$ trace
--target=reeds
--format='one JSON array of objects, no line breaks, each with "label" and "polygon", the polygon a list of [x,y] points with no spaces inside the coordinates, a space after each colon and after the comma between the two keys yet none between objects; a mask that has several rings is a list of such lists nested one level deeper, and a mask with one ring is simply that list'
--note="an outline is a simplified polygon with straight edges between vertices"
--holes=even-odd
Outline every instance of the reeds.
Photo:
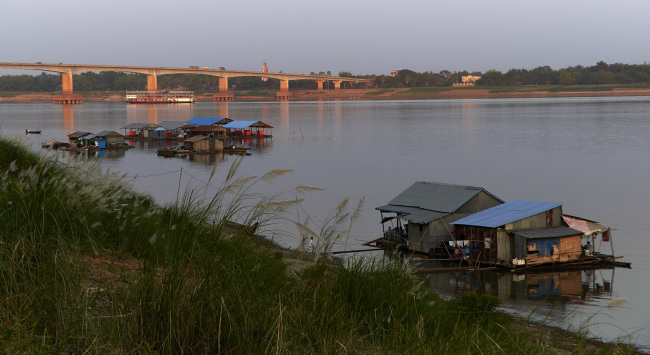
[{"label": "reeds", "polygon": [[[283,211],[301,200],[283,200],[253,193],[253,185],[278,178],[289,171],[275,170],[260,177],[236,178],[237,160],[225,181],[215,190],[187,190],[174,205],[159,206],[148,196],[134,192],[122,177],[100,169],[99,165],[79,161],[63,162],[33,154],[19,142],[0,139],[0,348],[11,352],[84,353],[512,353],[551,353],[510,328],[510,318],[494,311],[494,303],[483,302],[481,307],[472,307],[474,301],[463,298],[451,303],[438,299],[407,267],[389,260],[353,259],[339,266],[328,257],[333,243],[345,242],[350,227],[362,207],[362,202],[351,208],[347,199],[337,206],[320,227],[310,226],[310,219],[296,222],[301,234],[318,238],[318,246],[313,258],[281,260],[271,249],[260,247],[252,233],[272,227]],[[299,191],[313,190],[302,186]]]}]

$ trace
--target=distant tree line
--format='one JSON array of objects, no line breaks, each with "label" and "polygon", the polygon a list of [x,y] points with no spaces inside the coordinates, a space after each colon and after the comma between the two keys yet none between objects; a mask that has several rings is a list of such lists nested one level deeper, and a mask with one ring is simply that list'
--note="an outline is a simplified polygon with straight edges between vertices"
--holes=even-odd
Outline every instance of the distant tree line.
[{"label": "distant tree line", "polygon": [[[482,78],[475,83],[479,86],[559,85],[586,85],[647,83],[650,78],[650,65],[610,64],[600,61],[594,66],[584,67],[579,65],[558,70],[554,70],[547,66],[538,67],[532,70],[522,69],[512,69],[504,73],[496,70],[490,70],[485,73],[464,71],[454,72],[444,70],[437,73],[429,71],[420,73],[407,69],[399,70],[393,75],[371,75],[355,76],[348,72],[340,72],[337,76],[371,79],[374,87],[385,88],[445,87],[461,81],[462,76],[479,74]],[[74,91],[105,91],[146,90],[147,81],[146,75],[120,72],[88,72],[73,75]],[[44,72],[39,75],[10,75],[0,76],[0,91],[34,92],[52,92],[61,90],[61,79],[59,74],[49,74]],[[162,89],[184,89],[196,91],[218,91],[218,77],[198,74],[174,74],[158,76],[158,86]],[[279,81],[272,79],[265,81],[258,77],[241,77],[228,79],[229,91],[246,90],[279,90]],[[317,83],[312,80],[291,81],[290,89],[317,89]],[[330,72],[321,71],[310,75],[332,76]],[[325,81],[324,89],[333,88],[332,81]],[[359,87],[358,84],[343,83],[344,87]]]}]

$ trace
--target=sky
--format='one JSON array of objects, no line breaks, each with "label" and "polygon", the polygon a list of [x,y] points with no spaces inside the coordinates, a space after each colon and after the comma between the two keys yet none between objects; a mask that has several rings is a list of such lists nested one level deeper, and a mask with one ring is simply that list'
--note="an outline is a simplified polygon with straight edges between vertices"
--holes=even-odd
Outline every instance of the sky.
[{"label": "sky", "polygon": [[[330,70],[334,76],[343,71],[356,75],[387,74],[392,70],[409,69],[417,72],[464,71],[484,73],[489,70],[530,69],[543,66],[559,69],[577,65],[590,66],[602,61],[609,63],[642,64],[650,61],[650,49],[645,36],[650,34],[650,0],[551,0],[541,1],[519,0],[405,0],[397,1],[375,0],[230,0],[103,0],[0,0],[0,62],[40,62],[47,63],[181,67],[196,66],[234,70],[261,71],[263,62],[267,62],[270,72],[306,74]],[[18,71],[0,71],[1,75],[14,74]]]}]

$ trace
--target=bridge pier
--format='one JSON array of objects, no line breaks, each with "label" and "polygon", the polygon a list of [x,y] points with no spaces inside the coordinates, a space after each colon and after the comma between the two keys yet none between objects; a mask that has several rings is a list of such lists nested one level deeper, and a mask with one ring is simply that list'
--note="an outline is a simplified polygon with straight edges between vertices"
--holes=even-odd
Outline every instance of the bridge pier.
[{"label": "bridge pier", "polygon": [[332,81],[334,84],[334,89],[336,90],[341,89],[341,86],[342,80],[334,80]]},{"label": "bridge pier", "polygon": [[61,73],[62,83],[62,93],[65,94],[72,94],[73,92],[73,76],[72,72],[64,72],[66,73]]},{"label": "bridge pier", "polygon": [[228,78],[226,77],[219,77],[219,91],[220,93],[224,93],[228,92]]},{"label": "bridge pier", "polygon": [[287,92],[279,91],[281,92],[276,92],[276,100],[281,101],[287,101],[292,99],[293,95],[291,92],[285,91]]},{"label": "bridge pier", "polygon": [[151,73],[153,74],[147,74],[147,90],[150,91],[157,91],[158,88],[157,83],[157,74],[155,73]]},{"label": "bridge pier", "polygon": [[83,103],[83,95],[73,93],[73,76],[72,72],[61,72],[62,86],[62,94],[57,95],[53,95],[52,98],[54,104],[79,104]]},{"label": "bridge pier", "polygon": [[211,96],[213,96],[213,101],[218,102],[233,102],[234,100],[234,94],[232,93],[225,92],[221,92],[219,93],[215,93]]},{"label": "bridge pier", "polygon": [[276,100],[281,101],[286,101],[291,100],[293,95],[292,94],[289,90],[289,80],[280,80],[280,91],[276,93]]},{"label": "bridge pier", "polygon": [[58,95],[53,95],[52,97],[54,105],[55,104],[82,104],[83,102],[83,95],[81,94],[60,94]]},{"label": "bridge pier", "polygon": [[317,84],[318,90],[323,90],[323,85],[325,81],[326,80],[315,80]]}]

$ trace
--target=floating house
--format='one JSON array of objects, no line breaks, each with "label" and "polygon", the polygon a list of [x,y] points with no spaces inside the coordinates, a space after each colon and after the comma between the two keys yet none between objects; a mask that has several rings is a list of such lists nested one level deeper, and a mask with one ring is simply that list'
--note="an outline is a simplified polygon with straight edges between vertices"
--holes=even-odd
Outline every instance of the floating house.
[{"label": "floating house", "polygon": [[96,144],[98,148],[107,148],[115,146],[119,146],[124,145],[124,136],[114,131],[102,131],[95,135]]},{"label": "floating house", "polygon": [[233,121],[234,120],[232,120],[228,118],[220,118],[200,117],[196,117],[192,119],[187,121],[190,124],[196,126],[222,126]]},{"label": "floating house", "polygon": [[91,140],[95,141],[94,140],[94,136],[95,137],[92,133],[88,132],[77,131],[72,133],[68,135],[69,143],[70,148],[77,148],[88,147],[89,145],[94,145],[94,142],[91,144]]},{"label": "floating house", "polygon": [[260,136],[269,137],[271,136],[270,131],[273,127],[263,122],[259,121],[238,120],[234,120],[222,126],[227,130],[227,135],[235,137],[244,136]]},{"label": "floating house", "polygon": [[220,151],[223,151],[224,147],[223,142],[212,137],[197,135],[184,140],[185,146],[188,149],[193,152],[202,153],[212,153]]},{"label": "floating house", "polygon": [[[386,205],[375,208],[381,212],[384,234],[382,238],[376,240],[377,244],[390,244],[396,241],[406,244],[409,250],[426,253],[433,253],[448,242],[453,240],[450,223],[480,211],[503,204],[502,200],[481,187],[476,187],[435,182],[416,182],[393,199]],[[386,229],[386,225],[389,221],[388,227],[391,230]]]},{"label": "floating house", "polygon": [[147,123],[132,123],[125,126],[119,128],[125,130],[124,135],[124,136],[131,137],[138,137],[142,136],[141,131],[143,129],[151,125]]},{"label": "floating house", "polygon": [[465,259],[492,264],[513,266],[530,265],[538,265],[546,263],[575,261],[581,258],[583,251],[582,240],[585,232],[570,227],[565,224],[562,214],[562,205],[558,203],[522,200],[515,200],[493,207],[452,222],[455,240],[458,245],[467,245],[466,249],[459,249]]},{"label": "floating house", "polygon": [[145,127],[141,129],[142,137],[150,139],[171,139],[176,137],[180,134],[183,133],[184,129],[189,129],[193,127],[186,122],[172,121],[164,121],[156,124],[150,124]]}]

